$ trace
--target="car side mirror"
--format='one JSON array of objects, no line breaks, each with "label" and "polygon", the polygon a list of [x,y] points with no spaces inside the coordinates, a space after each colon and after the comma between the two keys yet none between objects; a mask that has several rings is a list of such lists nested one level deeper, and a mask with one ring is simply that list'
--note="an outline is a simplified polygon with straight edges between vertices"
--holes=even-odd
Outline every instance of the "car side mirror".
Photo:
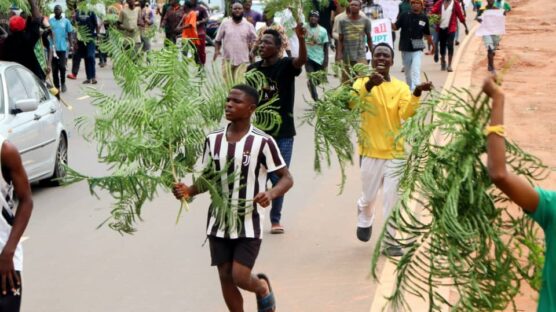
[{"label": "car side mirror", "polygon": [[39,104],[38,100],[34,99],[24,99],[16,101],[14,110],[16,113],[23,112],[28,112],[33,111],[38,109]]}]

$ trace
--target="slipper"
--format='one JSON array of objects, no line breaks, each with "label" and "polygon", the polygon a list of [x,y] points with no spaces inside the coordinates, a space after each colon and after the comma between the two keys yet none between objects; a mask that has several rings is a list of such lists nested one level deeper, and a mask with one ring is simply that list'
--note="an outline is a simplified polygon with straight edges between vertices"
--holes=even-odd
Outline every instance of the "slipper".
[{"label": "slipper", "polygon": [[268,278],[265,274],[261,273],[260,273],[256,275],[259,279],[264,280],[267,284],[269,288],[269,294],[266,296],[262,298],[257,298],[257,304],[258,312],[274,312],[276,308],[276,304],[275,299],[270,282]]},{"label": "slipper", "polygon": [[277,226],[272,226],[271,229],[270,233],[273,234],[284,234],[285,230],[284,229],[281,225],[275,225]]}]

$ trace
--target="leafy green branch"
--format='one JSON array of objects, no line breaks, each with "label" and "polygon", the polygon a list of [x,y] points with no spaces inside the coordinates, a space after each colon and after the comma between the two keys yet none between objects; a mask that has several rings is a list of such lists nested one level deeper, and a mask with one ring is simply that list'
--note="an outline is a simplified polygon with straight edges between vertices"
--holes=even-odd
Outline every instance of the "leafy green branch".
[{"label": "leafy green branch", "polygon": [[[437,94],[422,103],[415,116],[405,122],[400,134],[411,147],[406,163],[398,169],[401,175],[399,203],[386,221],[397,230],[398,235],[393,238],[384,228],[373,255],[372,272],[376,279],[376,267],[383,243],[398,244],[407,251],[396,263],[396,288],[388,299],[390,304],[396,311],[411,310],[405,296],[411,294],[427,300],[431,311],[439,311],[444,306],[448,306],[454,311],[485,311],[502,310],[513,304],[522,282],[527,282],[535,289],[539,289],[540,273],[543,260],[542,241],[538,239],[533,221],[522,213],[513,213],[507,207],[508,199],[493,186],[482,158],[486,152],[486,138],[484,130],[489,121],[490,114],[489,99],[483,94],[475,95],[464,89],[456,89],[443,94]],[[547,174],[546,166],[537,158],[526,153],[512,142],[507,141],[508,151],[508,164],[517,173],[532,182],[545,178]],[[458,294],[456,299],[446,297],[438,290],[442,287],[452,287]],[[444,138],[442,142],[437,141],[436,133]],[[523,257],[527,257],[527,265],[523,265]]]}]

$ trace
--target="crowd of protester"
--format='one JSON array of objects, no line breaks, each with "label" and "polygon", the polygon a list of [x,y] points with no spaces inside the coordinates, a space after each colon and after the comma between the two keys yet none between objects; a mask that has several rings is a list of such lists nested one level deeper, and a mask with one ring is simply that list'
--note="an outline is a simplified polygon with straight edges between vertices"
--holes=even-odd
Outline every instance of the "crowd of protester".
[{"label": "crowd of protester", "polygon": [[[362,195],[354,204],[358,210],[356,236],[362,242],[370,241],[374,219],[374,206],[379,189],[383,189],[383,211],[388,216],[397,202],[399,177],[394,173],[405,155],[403,140],[395,140],[404,121],[414,115],[419,106],[422,93],[432,90],[431,82],[420,82],[422,58],[431,55],[442,71],[453,72],[454,46],[458,44],[460,28],[468,33],[465,4],[462,0],[403,0],[399,5],[397,18],[391,21],[393,43],[398,36],[406,82],[395,78],[391,73],[396,48],[385,42],[373,42],[373,21],[385,19],[383,7],[372,0],[351,0],[345,8],[335,0],[331,0],[325,5],[315,0],[313,9],[303,18],[288,8],[280,12],[256,11],[251,0],[232,2],[229,15],[221,21],[214,39],[214,62],[220,59],[225,79],[235,81],[249,71],[260,71],[268,80],[261,91],[245,85],[236,85],[231,90],[226,103],[226,118],[231,122],[227,128],[208,135],[205,157],[211,157],[216,161],[224,142],[233,149],[224,151],[248,168],[237,174],[242,175],[264,165],[266,171],[257,171],[245,177],[247,183],[262,192],[230,194],[255,205],[254,211],[243,218],[243,231],[232,235],[216,227],[209,216],[207,232],[211,249],[212,264],[218,267],[224,298],[230,310],[242,310],[243,301],[237,287],[256,293],[260,311],[274,311],[275,301],[268,277],[263,274],[253,275],[251,271],[259,251],[262,236],[261,221],[256,205],[270,206],[271,234],[283,234],[282,212],[285,192],[294,184],[288,169],[292,158],[296,130],[294,116],[295,82],[304,67],[308,75],[318,72],[328,73],[330,53],[341,71],[341,83],[351,85],[362,101],[378,109],[362,113],[361,127],[371,140],[359,148],[362,189]],[[77,79],[83,75],[82,84],[97,84],[97,56],[101,68],[107,66],[109,55],[99,47],[114,31],[120,32],[130,43],[128,48],[147,53],[152,49],[151,39],[158,28],[164,33],[164,48],[173,44],[180,46],[187,45],[194,47],[191,57],[202,68],[207,62],[207,25],[211,11],[206,5],[195,0],[187,0],[182,4],[176,0],[171,0],[156,9],[145,1],[128,0],[105,7],[81,5],[64,9],[57,4],[50,15],[41,11],[35,0],[29,0],[30,13],[13,8],[0,24],[0,59],[19,63],[31,71],[57,94],[67,92],[66,79]],[[251,125],[250,118],[259,102],[264,103],[275,98],[281,119],[280,124],[264,133]],[[502,9],[505,14],[512,9],[505,0],[486,0],[485,4],[474,0],[473,7],[479,21],[486,10]],[[500,36],[485,36],[483,40],[488,53],[488,70],[494,72],[494,52],[499,48]],[[201,192],[195,185],[189,186],[179,183],[173,190],[177,198],[187,198]],[[355,64],[368,65],[373,71],[369,77],[357,78],[351,74]],[[383,253],[396,258],[404,254],[401,246],[389,245],[384,247]],[[319,101],[317,81],[308,79],[308,88],[313,101]],[[265,158],[254,163],[245,160],[252,152]],[[488,83],[493,97],[501,92]],[[273,186],[266,192],[264,182],[268,179]],[[85,74],[80,74],[80,63],[84,59]],[[242,142],[242,150],[236,153],[235,146]],[[68,58],[72,61],[71,70],[67,70]]]}]

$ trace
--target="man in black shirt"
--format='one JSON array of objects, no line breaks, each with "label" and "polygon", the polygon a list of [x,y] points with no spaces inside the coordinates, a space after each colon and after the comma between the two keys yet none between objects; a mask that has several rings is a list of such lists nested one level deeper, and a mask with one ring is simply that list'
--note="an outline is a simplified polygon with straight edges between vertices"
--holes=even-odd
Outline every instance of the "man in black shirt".
[{"label": "man in black shirt", "polygon": [[[288,167],[291,160],[293,144],[293,138],[296,134],[293,114],[293,110],[295,95],[295,77],[299,75],[303,66],[307,61],[307,53],[305,41],[305,33],[302,25],[298,24],[295,30],[297,36],[299,40],[299,56],[295,58],[288,57],[280,58],[280,52],[282,43],[280,33],[273,29],[269,29],[265,30],[261,39],[259,49],[259,53],[262,60],[252,64],[248,67],[248,71],[254,69],[260,71],[266,76],[267,84],[263,90],[261,105],[265,103],[277,95],[279,99],[277,103],[282,120],[280,126],[267,132],[274,137]],[[271,213],[270,212],[272,227],[271,234],[282,234],[284,230],[280,223],[283,197],[273,198]],[[278,180],[277,175],[271,174],[270,179],[274,186]]]},{"label": "man in black shirt", "polygon": [[423,4],[422,0],[411,0],[411,11],[400,14],[397,21],[393,26],[394,30],[401,29],[401,33],[399,46],[399,50],[402,52],[403,66],[405,70],[406,81],[412,91],[420,84],[420,74],[421,68],[422,52],[425,47],[423,37],[425,37],[431,46],[432,43],[427,15],[423,13]]},{"label": "man in black shirt", "polygon": [[37,5],[34,0],[29,0],[32,15],[28,23],[22,16],[12,16],[9,21],[9,26],[10,32],[4,44],[2,54],[3,60],[18,63],[26,67],[30,70],[40,79],[45,81],[46,75],[40,65],[34,52],[34,49],[38,41],[41,37],[40,30],[42,19],[40,12]]},{"label": "man in black shirt", "polygon": [[76,79],[79,70],[81,59],[84,58],[85,64],[86,79],[83,84],[97,84],[96,75],[96,66],[95,62],[96,46],[96,39],[100,29],[100,25],[98,24],[96,15],[92,10],[88,9],[86,10],[78,10],[75,12],[74,19],[78,28],[80,27],[84,29],[85,38],[77,41],[77,51],[74,51],[72,62],[72,73],[67,76],[70,79]]}]

